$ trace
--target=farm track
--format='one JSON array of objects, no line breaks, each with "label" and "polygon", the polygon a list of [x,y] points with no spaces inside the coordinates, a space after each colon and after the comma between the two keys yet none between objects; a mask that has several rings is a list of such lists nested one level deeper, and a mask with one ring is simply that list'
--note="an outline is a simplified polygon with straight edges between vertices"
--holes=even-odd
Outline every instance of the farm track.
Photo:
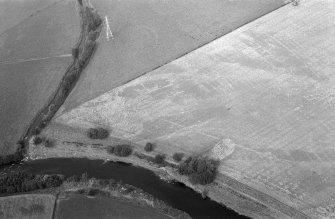
[{"label": "farm track", "polygon": [[14,61],[6,61],[0,62],[0,65],[8,65],[20,63],[33,61],[48,60],[46,59],[59,58],[70,57],[73,55],[69,54],[64,54],[62,55],[51,56],[45,57],[35,58],[25,59],[21,59]]}]

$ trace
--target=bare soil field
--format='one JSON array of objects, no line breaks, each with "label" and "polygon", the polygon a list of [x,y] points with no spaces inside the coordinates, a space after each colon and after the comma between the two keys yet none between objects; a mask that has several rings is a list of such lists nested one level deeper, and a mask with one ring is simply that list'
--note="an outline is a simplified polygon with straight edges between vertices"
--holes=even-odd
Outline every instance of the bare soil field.
[{"label": "bare soil field", "polygon": [[[334,93],[335,48],[333,42],[335,36],[334,15],[335,2],[330,0],[320,1],[301,1],[298,7],[287,5],[252,22],[180,58],[124,85],[116,88],[59,116],[55,121],[62,124],[83,129],[98,126],[104,126],[112,130],[111,137],[128,140],[143,145],[149,141],[158,144],[157,150],[170,156],[175,152],[183,152],[187,154],[201,153],[221,160],[220,174],[216,181],[217,185],[226,185],[236,180],[242,184],[231,183],[235,190],[239,190],[251,197],[294,218],[335,218],[335,149],[334,142],[335,138],[334,123],[335,114]],[[212,190],[212,196],[220,200],[220,190]],[[94,90],[94,86],[84,86],[88,90]]]},{"label": "bare soil field", "polygon": [[139,219],[143,218],[148,219],[167,219],[172,217],[162,214],[152,208],[144,207],[140,207],[135,205],[131,203],[123,202],[115,198],[99,197],[94,197],[90,198],[83,195],[75,194],[71,194],[65,199],[58,199],[57,209],[55,214],[55,218],[60,219],[72,219],[80,218],[84,219],[99,218],[111,218],[120,219],[124,218],[131,219]]},{"label": "bare soil field", "polygon": [[[237,0],[233,1],[211,0],[204,1],[188,0],[177,1],[173,0],[158,1],[154,0],[125,0],[121,1],[113,0],[90,1],[105,20],[103,29],[99,41],[99,49],[82,75],[78,84],[64,105],[64,110],[68,110],[84,102],[125,83],[181,56],[216,38],[221,36],[283,5],[283,0]],[[114,38],[107,39],[107,27],[106,18]]]},{"label": "bare soil field", "polygon": [[19,195],[4,197],[0,197],[0,218],[18,218],[23,219],[27,218],[32,219],[32,218],[37,219],[45,219],[52,218],[55,200],[55,195],[37,194],[28,194],[26,195]]},{"label": "bare soil field", "polygon": [[[80,24],[79,15],[76,8],[76,1],[65,0],[48,6],[34,16],[21,22],[17,25],[4,32],[0,37],[0,112],[0,155],[9,154],[15,151],[15,143],[26,128],[29,123],[35,115],[47,101],[50,96],[55,90],[72,58],[71,55],[71,49],[75,44],[80,32]],[[22,12],[17,10],[18,15]],[[10,8],[9,4],[4,4]]]}]

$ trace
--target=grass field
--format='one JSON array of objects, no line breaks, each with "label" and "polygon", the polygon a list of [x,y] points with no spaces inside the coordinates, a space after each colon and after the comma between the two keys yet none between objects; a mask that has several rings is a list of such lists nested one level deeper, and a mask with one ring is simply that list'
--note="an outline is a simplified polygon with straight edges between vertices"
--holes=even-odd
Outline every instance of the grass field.
[{"label": "grass field", "polygon": [[43,106],[57,86],[56,82],[60,81],[62,76],[70,62],[70,58],[66,57],[61,58],[54,58],[30,62],[25,62],[8,65],[0,65],[0,87],[1,115],[0,119],[1,123],[0,135],[1,145],[0,154],[14,152],[13,144],[17,141],[38,111]]},{"label": "grass field", "polygon": [[[36,113],[46,102],[51,95],[55,90],[59,82],[71,60],[71,49],[75,44],[79,36],[80,30],[79,15],[76,8],[76,1],[67,0],[47,5],[32,1],[31,6],[27,6],[26,12],[30,14],[36,4],[44,8],[39,13],[20,22],[0,35],[0,108],[1,112],[0,117],[0,155],[7,154],[15,151],[14,145]],[[24,9],[23,4],[21,9],[13,10],[18,14],[10,16],[5,21],[17,23],[17,19],[20,15],[24,16]],[[5,4],[1,0],[0,4],[4,4],[10,12],[14,6],[6,1]],[[37,11],[41,7],[35,7]],[[15,6],[16,1],[12,1]]]},{"label": "grass field", "polygon": [[1,0],[0,3],[0,35],[6,31],[7,30],[14,27],[24,20],[30,17],[32,17],[39,13],[39,12],[45,8],[50,6],[56,2],[58,1],[56,0],[37,0],[21,1],[5,0]]},{"label": "grass field", "polygon": [[79,16],[76,6],[76,1],[68,0],[64,0],[47,7],[34,16],[26,19],[17,25],[0,35],[0,63],[16,62],[21,60],[50,57],[67,54],[71,54],[71,49],[76,43],[80,31]]},{"label": "grass field", "polygon": [[35,194],[29,194],[25,195],[18,195],[6,197],[0,197],[0,218],[7,218],[34,219],[45,219],[52,218],[53,211],[54,207],[55,198],[53,195]]},{"label": "grass field", "polygon": [[210,0],[205,1],[187,0],[178,1],[172,0],[157,1],[153,0],[125,0],[121,1],[113,0],[90,1],[103,18],[107,17],[109,26],[114,36],[114,40],[106,38],[106,21],[99,42],[99,47],[89,65],[83,73],[75,89],[64,104],[64,109],[68,110],[84,102],[125,83],[182,55],[193,50],[206,43],[235,29],[240,26],[261,16],[283,5],[283,0],[238,0],[234,1]]},{"label": "grass field", "polygon": [[162,219],[173,218],[162,214],[152,208],[139,207],[127,202],[123,202],[113,198],[109,198],[99,197],[89,198],[83,195],[72,194],[64,200],[59,200],[56,213],[55,218],[60,219],[71,219],[80,218],[84,219],[99,218],[112,218],[119,219],[123,218],[132,219],[132,218],[137,219],[151,219]]},{"label": "grass field", "polygon": [[[220,174],[216,182],[224,184],[230,183],[226,175],[262,192],[258,193],[244,188],[240,189],[266,204],[285,213],[285,209],[291,207],[304,213],[300,218],[330,218],[335,216],[335,194],[334,185],[335,177],[334,120],[335,116],[334,91],[335,48],[332,41],[335,36],[334,21],[335,2],[328,0],[321,1],[301,1],[298,7],[287,5],[252,22],[187,55],[130,82],[103,94],[58,117],[56,122],[71,126],[85,128],[100,125],[108,127],[112,130],[112,136],[129,140],[144,145],[147,141],[158,143],[156,150],[169,155],[178,152],[206,154],[221,159]],[[87,90],[94,90],[94,86],[86,86]],[[275,202],[266,197],[275,197]]]}]

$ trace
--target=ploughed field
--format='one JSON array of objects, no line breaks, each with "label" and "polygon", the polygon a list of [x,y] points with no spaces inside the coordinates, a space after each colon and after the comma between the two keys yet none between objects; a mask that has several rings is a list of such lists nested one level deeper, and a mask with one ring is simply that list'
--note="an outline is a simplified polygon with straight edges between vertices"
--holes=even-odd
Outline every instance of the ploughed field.
[{"label": "ploughed field", "polygon": [[34,0],[29,0],[17,6],[18,1],[8,1],[0,2],[1,7],[0,11],[4,10],[5,12],[2,16],[10,12],[14,13],[4,19],[0,19],[8,21],[9,25],[0,23],[0,66],[0,155],[13,153],[15,150],[15,143],[23,133],[35,115],[46,103],[48,99],[56,89],[67,67],[71,61],[71,48],[75,45],[80,33],[80,18],[76,1],[69,0],[61,1],[45,1],[41,2]]},{"label": "ploughed field", "polygon": [[[123,85],[109,91],[57,117],[54,123],[80,128],[88,128],[102,125],[112,130],[111,136],[143,145],[148,141],[158,144],[156,150],[170,156],[176,152],[183,152],[187,154],[201,153],[221,160],[217,183],[230,184],[227,176],[261,192],[256,192],[240,187],[241,191],[274,208],[295,218],[306,218],[335,217],[335,144],[335,115],[334,88],[335,50],[333,41],[335,34],[334,0],[321,1],[301,1],[298,7],[287,5],[248,24],[184,56]],[[99,67],[99,52],[89,68],[92,75],[88,76],[88,72],[70,100],[74,102],[74,96],[79,97],[79,91],[86,89],[90,95],[83,94],[82,101],[104,91],[95,89],[94,83],[83,85],[88,77],[104,75],[100,81],[105,88],[113,87],[112,75],[118,71],[103,59],[104,66],[99,70],[91,70]],[[210,193],[216,200],[220,199],[220,190]],[[117,46],[117,31],[115,32],[116,42],[109,41],[113,46]],[[104,54],[107,46],[99,51]]]},{"label": "ploughed field", "polygon": [[[65,103],[63,109],[68,110],[86,101],[96,97],[139,76],[173,60],[197,48],[202,45],[235,29],[240,26],[253,20],[283,5],[283,0],[238,0],[234,1],[222,0],[208,0],[204,1],[188,0],[166,0],[162,1],[150,0],[98,0],[90,2],[99,12],[104,21],[104,26],[98,41],[98,48],[86,69],[82,74],[74,90]],[[113,40],[107,28],[107,23],[115,39]]]}]

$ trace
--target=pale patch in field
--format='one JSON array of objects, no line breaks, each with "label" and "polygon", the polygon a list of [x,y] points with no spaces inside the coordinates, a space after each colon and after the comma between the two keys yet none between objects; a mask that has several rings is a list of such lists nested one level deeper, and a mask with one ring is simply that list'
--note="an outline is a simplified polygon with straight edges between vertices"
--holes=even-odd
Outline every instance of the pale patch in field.
[{"label": "pale patch in field", "polygon": [[231,139],[224,139],[219,142],[212,148],[210,152],[210,156],[215,159],[222,160],[230,155],[234,152],[236,145],[237,144],[233,143]]}]

